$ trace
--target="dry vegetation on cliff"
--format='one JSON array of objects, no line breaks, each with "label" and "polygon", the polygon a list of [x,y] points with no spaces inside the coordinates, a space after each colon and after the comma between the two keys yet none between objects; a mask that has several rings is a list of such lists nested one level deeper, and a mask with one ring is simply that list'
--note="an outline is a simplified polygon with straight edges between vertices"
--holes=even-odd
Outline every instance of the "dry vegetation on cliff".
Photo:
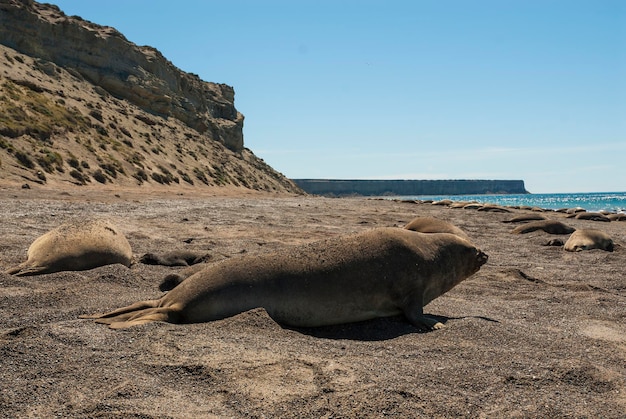
[{"label": "dry vegetation on cliff", "polygon": [[[206,82],[177,69],[153,48],[135,46],[113,29],[96,25],[76,17],[68,17],[55,7],[27,1],[1,0],[0,53],[0,179],[12,183],[35,183],[52,186],[64,184],[108,184],[122,186],[145,185],[181,185],[198,188],[228,186],[275,192],[299,192],[298,188],[243,146],[243,116],[234,109],[234,90],[228,86]],[[20,25],[27,29],[16,33]],[[74,43],[69,47],[67,37]]]}]

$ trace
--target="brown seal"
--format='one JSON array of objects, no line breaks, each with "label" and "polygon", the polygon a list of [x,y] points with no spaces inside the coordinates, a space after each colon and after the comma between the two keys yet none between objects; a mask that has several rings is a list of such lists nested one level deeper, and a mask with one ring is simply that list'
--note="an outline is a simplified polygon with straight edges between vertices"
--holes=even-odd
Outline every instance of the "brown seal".
[{"label": "brown seal", "polygon": [[431,203],[432,205],[445,206],[449,206],[454,203],[452,202],[454,201],[447,199],[442,199],[444,200],[435,201]]},{"label": "brown seal", "polygon": [[274,320],[281,324],[296,327],[312,327],[347,323],[402,314],[415,326],[426,331],[444,327],[437,320],[424,315],[424,306],[479,270],[487,260],[487,255],[466,240],[448,233],[427,234],[396,228],[380,228],[357,234],[338,237],[285,249],[277,253],[241,256],[208,265],[205,269],[189,277],[160,299],[143,301],[105,314],[86,316],[116,329],[157,321],[166,321],[172,323],[190,323],[205,322],[226,318],[257,307],[263,307]]},{"label": "brown seal", "polygon": [[612,221],[626,221],[626,214],[624,213],[613,213],[615,214],[611,214],[607,215],[607,219],[608,218]]},{"label": "brown seal", "polygon": [[491,212],[508,213],[512,212],[511,210],[502,206],[493,204],[485,204],[477,209],[478,211]]},{"label": "brown seal", "polygon": [[212,257],[208,254],[200,254],[192,251],[184,250],[173,250],[175,251],[166,252],[161,254],[149,253],[144,254],[139,260],[141,263],[153,265],[174,266],[189,266],[208,261]]},{"label": "brown seal", "polygon": [[6,271],[6,273],[21,276],[44,274],[62,271],[75,271],[92,269],[101,266],[119,263],[130,267],[132,256],[132,251],[130,245],[124,235],[108,220],[96,219],[94,220],[80,221],[64,224],[46,233],[35,240],[30,246],[27,253],[27,261]]},{"label": "brown seal", "polygon": [[570,227],[558,221],[552,220],[540,220],[527,223],[528,224],[521,225],[512,230],[511,233],[516,234],[524,234],[532,232],[538,230],[542,230],[550,234],[569,234],[575,231],[575,228]]},{"label": "brown seal", "polygon": [[613,251],[614,247],[613,241],[609,235],[603,231],[592,229],[579,229],[574,232],[565,243],[564,250],[574,252],[585,250],[598,249],[609,251]]},{"label": "brown seal", "polygon": [[461,208],[466,209],[472,209],[476,210],[483,207],[483,204],[476,202],[471,202],[469,203],[468,203]]},{"label": "brown seal", "polygon": [[600,213],[596,212],[578,212],[580,213],[571,214],[566,217],[567,218],[573,218],[583,220],[597,221],[606,222],[610,222],[611,220],[606,216]]},{"label": "brown seal", "polygon": [[544,216],[540,214],[536,213],[532,213],[530,214],[521,214],[514,217],[508,220],[501,221],[504,223],[514,223],[531,221],[544,220],[548,219]]},{"label": "brown seal", "polygon": [[425,217],[420,216],[415,218],[408,223],[404,228],[408,230],[424,233],[449,233],[457,235],[469,241],[468,235],[460,228],[446,221],[432,217],[425,216]]}]

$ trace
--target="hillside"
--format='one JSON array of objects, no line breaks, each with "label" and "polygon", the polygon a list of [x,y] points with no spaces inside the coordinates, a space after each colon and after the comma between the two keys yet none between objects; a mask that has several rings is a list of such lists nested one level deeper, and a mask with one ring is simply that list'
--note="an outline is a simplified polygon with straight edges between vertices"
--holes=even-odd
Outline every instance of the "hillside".
[{"label": "hillside", "polygon": [[230,86],[202,81],[198,76],[180,71],[154,48],[135,45],[113,28],[100,26],[75,16],[67,16],[55,6],[24,0],[0,0],[0,180],[4,183],[38,184],[47,186],[78,185],[161,186],[199,188],[229,186],[265,191],[300,193],[298,187],[243,146],[243,115],[234,107],[234,89]]}]

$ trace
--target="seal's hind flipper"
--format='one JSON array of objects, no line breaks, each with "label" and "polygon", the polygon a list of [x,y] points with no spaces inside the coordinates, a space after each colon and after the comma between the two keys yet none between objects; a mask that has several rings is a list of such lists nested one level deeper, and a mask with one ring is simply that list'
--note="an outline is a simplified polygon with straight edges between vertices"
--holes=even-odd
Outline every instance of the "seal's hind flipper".
[{"label": "seal's hind flipper", "polygon": [[47,267],[37,266],[30,266],[25,263],[20,264],[3,272],[6,274],[17,276],[19,277],[24,276],[30,276],[48,273]]},{"label": "seal's hind flipper", "polygon": [[12,268],[10,268],[4,271],[4,273],[10,275],[14,275],[18,273],[21,269],[21,266],[19,265]]},{"label": "seal's hind flipper", "polygon": [[[129,319],[122,319],[118,317],[108,319],[104,319],[111,329],[122,329],[153,322],[172,322],[170,316],[172,309],[168,308],[153,308],[151,309],[147,309],[141,312],[141,314],[133,316]],[[96,322],[101,323],[97,319]]]},{"label": "seal's hind flipper", "polygon": [[80,315],[79,318],[90,319],[101,319],[110,318],[118,316],[125,314],[134,314],[139,311],[146,309],[158,307],[159,300],[148,300],[144,301],[140,301],[125,307],[120,308],[110,312],[88,315]]},{"label": "seal's hind flipper", "polygon": [[178,323],[178,310],[174,307],[158,307],[160,300],[149,300],[147,301],[141,301],[128,306],[104,314],[86,315],[81,315],[80,318],[88,318],[95,319],[96,323],[109,325],[110,328],[115,329],[127,328],[133,326],[157,321],[161,321],[173,323]]}]

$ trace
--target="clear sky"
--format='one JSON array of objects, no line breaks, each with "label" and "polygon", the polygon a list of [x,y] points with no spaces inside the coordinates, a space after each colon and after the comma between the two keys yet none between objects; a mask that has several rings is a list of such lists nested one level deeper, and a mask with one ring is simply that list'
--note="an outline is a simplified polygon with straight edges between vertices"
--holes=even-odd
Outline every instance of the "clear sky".
[{"label": "clear sky", "polygon": [[207,81],[225,83],[235,88],[237,109],[245,115],[244,142],[259,157],[290,178],[384,179],[523,179],[530,193],[626,191],[626,1],[620,0],[240,0],[105,0],[49,0],[69,15],[78,15],[94,23],[115,27],[133,43],[155,47],[176,66]]}]

